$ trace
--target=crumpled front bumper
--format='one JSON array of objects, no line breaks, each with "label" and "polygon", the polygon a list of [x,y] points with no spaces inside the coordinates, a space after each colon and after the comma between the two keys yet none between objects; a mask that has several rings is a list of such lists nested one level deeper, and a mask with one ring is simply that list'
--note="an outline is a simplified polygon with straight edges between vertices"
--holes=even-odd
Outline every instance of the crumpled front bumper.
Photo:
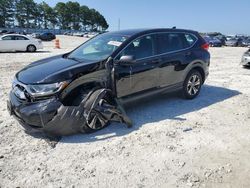
[{"label": "crumpled front bumper", "polygon": [[[85,119],[88,119],[89,115],[88,113],[92,113],[93,104],[97,104],[102,99],[101,97],[107,90],[104,89],[95,91],[91,93],[91,100],[84,99],[82,103],[78,106],[65,106],[55,97],[49,99],[32,102],[28,102],[21,100],[12,92],[10,92],[9,99],[7,102],[7,107],[11,115],[13,115],[22,126],[29,132],[43,132],[50,135],[57,136],[71,135],[78,133],[84,133],[83,125],[89,122]],[[130,125],[131,123],[130,119],[126,115],[125,111],[121,110],[124,109],[116,102],[116,109],[105,109],[101,112],[103,117],[108,117],[107,121],[118,121]]]},{"label": "crumpled front bumper", "polygon": [[[11,91],[9,95],[9,99],[7,102],[7,107],[9,112],[24,128],[26,130],[29,132],[47,132],[48,127],[46,126],[54,117],[57,114],[58,110],[62,105],[62,103],[54,97],[49,99],[33,102],[28,102],[21,100]],[[56,129],[60,131],[60,124],[58,124]]]}]

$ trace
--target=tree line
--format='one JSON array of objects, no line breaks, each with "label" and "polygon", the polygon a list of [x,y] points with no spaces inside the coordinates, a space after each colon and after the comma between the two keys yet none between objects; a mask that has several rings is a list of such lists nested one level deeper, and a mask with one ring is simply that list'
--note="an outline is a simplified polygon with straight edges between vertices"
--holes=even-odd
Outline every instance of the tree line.
[{"label": "tree line", "polygon": [[55,7],[50,7],[46,2],[38,3],[34,2],[34,0],[0,0],[0,27],[6,28],[11,27],[31,28],[46,29],[53,29],[57,28],[62,29],[85,30],[87,29],[94,30],[106,30],[109,26],[104,16],[97,11],[98,10],[88,8],[87,6],[81,5],[77,2],[69,1],[65,3],[61,2],[57,3]]}]

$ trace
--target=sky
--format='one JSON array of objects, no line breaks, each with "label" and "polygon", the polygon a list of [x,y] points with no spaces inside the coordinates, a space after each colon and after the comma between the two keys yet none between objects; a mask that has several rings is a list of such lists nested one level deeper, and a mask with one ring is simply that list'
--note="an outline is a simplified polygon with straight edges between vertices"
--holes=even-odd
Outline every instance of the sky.
[{"label": "sky", "polygon": [[[71,0],[78,2],[82,5],[86,5],[90,8],[94,8],[103,14],[110,26],[108,30],[111,31],[118,30],[118,23],[120,18],[120,29],[143,28],[160,28],[158,27],[169,28],[175,26],[179,28],[196,30],[200,32],[221,32],[225,34],[250,34],[250,0],[209,0],[205,1],[197,0]],[[57,2],[67,2],[67,0],[43,0],[47,3],[51,6],[55,6]],[[39,3],[43,1],[41,0],[34,0]]]}]

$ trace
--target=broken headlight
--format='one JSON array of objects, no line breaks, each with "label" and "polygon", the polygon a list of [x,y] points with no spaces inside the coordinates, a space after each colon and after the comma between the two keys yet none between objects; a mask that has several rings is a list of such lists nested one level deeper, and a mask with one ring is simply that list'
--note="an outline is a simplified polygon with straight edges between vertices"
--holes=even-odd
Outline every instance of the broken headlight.
[{"label": "broken headlight", "polygon": [[34,97],[38,97],[49,96],[54,94],[64,89],[69,83],[70,82],[65,81],[63,82],[56,83],[50,84],[44,84],[28,85],[27,84],[26,89],[29,94]]}]

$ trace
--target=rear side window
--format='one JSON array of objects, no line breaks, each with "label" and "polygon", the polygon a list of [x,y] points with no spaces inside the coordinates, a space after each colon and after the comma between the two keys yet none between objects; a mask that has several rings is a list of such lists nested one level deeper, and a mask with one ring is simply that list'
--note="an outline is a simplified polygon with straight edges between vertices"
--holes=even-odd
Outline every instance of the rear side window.
[{"label": "rear side window", "polygon": [[28,40],[26,37],[20,36],[15,36],[15,40]]},{"label": "rear side window", "polygon": [[179,33],[160,33],[162,34],[158,34],[158,54],[168,53],[177,51],[185,49],[191,46],[196,42],[196,38],[192,35],[191,34]]},{"label": "rear side window", "polygon": [[185,48],[185,45],[183,44],[183,40],[181,36],[181,34],[177,33],[160,33],[162,34],[158,34],[158,53],[161,54],[171,52],[177,51]]}]

